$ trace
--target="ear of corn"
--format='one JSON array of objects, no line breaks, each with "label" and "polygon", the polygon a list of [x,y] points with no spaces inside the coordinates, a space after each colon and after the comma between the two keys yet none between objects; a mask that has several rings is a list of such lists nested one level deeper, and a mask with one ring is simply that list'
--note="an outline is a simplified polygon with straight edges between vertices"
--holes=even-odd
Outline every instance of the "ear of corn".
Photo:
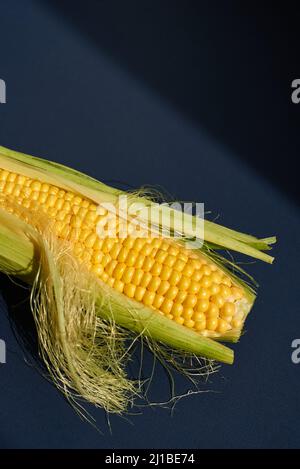
[{"label": "ear of corn", "polygon": [[[240,336],[245,319],[253,304],[255,297],[255,292],[227,271],[222,264],[215,262],[205,247],[213,245],[218,249],[228,248],[271,263],[273,258],[264,252],[269,249],[275,238],[260,239],[205,221],[204,226],[204,249],[192,250],[182,245],[182,239],[189,240],[193,233],[194,217],[158,204],[136,194],[131,195],[128,209],[129,219],[134,218],[141,225],[147,236],[135,237],[128,235],[124,238],[118,236],[123,219],[117,218],[117,236],[100,238],[96,227],[109,225],[109,211],[103,207],[103,203],[109,202],[117,206],[118,197],[122,192],[68,168],[0,147],[0,267],[3,271],[21,276],[31,282],[40,270],[37,249],[44,242],[41,236],[49,243],[41,251],[48,254],[44,257],[48,270],[55,273],[55,257],[64,259],[57,273],[58,280],[52,279],[51,288],[44,293],[48,299],[53,293],[53,315],[65,324],[69,316],[67,310],[72,308],[63,298],[59,284],[72,286],[67,282],[64,266],[67,257],[51,251],[51,245],[61,245],[62,252],[68,247],[71,256],[98,292],[94,299],[95,314],[100,316],[101,320],[112,321],[124,328],[183,352],[229,363],[233,363],[233,351],[217,342],[221,340],[236,341]],[[167,239],[160,235],[153,236],[146,226],[148,209],[151,208],[151,221],[162,229],[162,215],[172,215],[173,231],[180,235],[181,239]],[[60,382],[69,374],[73,381],[67,385],[73,387],[77,373],[71,363],[69,345],[62,341],[61,352],[69,366],[55,375]],[[82,389],[80,385],[74,385],[78,392],[92,402],[96,403],[96,399]],[[39,319],[39,313],[35,312],[41,336],[47,335],[46,326]],[[137,201],[144,203],[145,208],[132,211]],[[47,343],[48,357],[53,346],[44,338],[43,343]],[[86,375],[81,373],[81,382],[86,382]],[[86,301],[79,297],[74,294],[78,302]],[[182,215],[185,220],[182,232]],[[76,284],[76,275],[71,281]]]},{"label": "ear of corn", "polygon": [[[205,357],[212,358],[229,364],[233,363],[233,352],[229,348],[217,343],[206,337],[202,337],[193,330],[179,326],[176,322],[170,321],[167,317],[152,310],[126,296],[102,283],[97,302],[100,316],[108,320],[114,319],[116,323],[137,333],[151,337],[173,347]],[[37,272],[38,266],[34,259],[35,242],[30,225],[0,208],[0,260],[1,270],[9,274],[14,274],[23,280],[31,282]]]}]

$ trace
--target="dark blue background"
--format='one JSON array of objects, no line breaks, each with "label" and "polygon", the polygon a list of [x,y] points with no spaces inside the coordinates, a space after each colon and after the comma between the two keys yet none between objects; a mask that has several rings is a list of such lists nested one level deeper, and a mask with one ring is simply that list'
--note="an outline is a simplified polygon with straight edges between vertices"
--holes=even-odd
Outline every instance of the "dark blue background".
[{"label": "dark blue background", "polygon": [[[22,352],[11,331],[6,300],[1,301],[0,338],[7,340],[7,364],[0,366],[0,448],[163,448],[300,447],[300,366],[291,363],[291,341],[300,337],[299,247],[299,186],[296,159],[299,154],[298,132],[300,108],[291,102],[291,82],[297,76],[297,17],[294,9],[277,10],[268,3],[214,2],[97,1],[74,2],[2,0],[0,4],[0,77],[7,83],[7,103],[0,106],[0,144],[72,166],[104,181],[118,181],[133,187],[146,184],[163,186],[178,199],[201,201],[223,224],[261,236],[278,235],[275,264],[271,266],[261,263],[250,264],[248,268],[261,285],[256,305],[247,322],[247,332],[235,349],[237,359],[233,367],[223,366],[219,374],[212,377],[206,389],[217,391],[187,398],[179,402],[172,418],[164,408],[145,409],[142,415],[130,417],[131,424],[118,417],[111,418],[112,434],[108,431],[102,410],[92,411],[105,435],[100,435],[90,426],[82,422],[57,391],[32,368],[24,364]],[[154,394],[159,396],[165,377],[159,370],[154,386]],[[1,277],[4,298],[9,284]]]}]

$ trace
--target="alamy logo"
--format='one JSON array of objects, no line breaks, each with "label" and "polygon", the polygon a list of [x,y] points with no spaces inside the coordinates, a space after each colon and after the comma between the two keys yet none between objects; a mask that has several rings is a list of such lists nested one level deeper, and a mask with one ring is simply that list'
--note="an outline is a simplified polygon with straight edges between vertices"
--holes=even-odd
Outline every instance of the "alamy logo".
[{"label": "alamy logo", "polygon": [[6,84],[4,80],[2,79],[0,79],[0,104],[5,104],[6,102]]},{"label": "alamy logo", "polygon": [[294,89],[291,94],[291,99],[294,104],[298,104],[300,101],[300,79],[294,79],[291,84],[291,87]]},{"label": "alamy logo", "polygon": [[291,346],[294,350],[291,355],[291,359],[294,364],[299,364],[300,362],[300,339],[294,339],[291,344]]},{"label": "alamy logo", "polygon": [[103,239],[108,237],[113,238],[121,238],[125,239],[129,236],[137,238],[147,238],[151,237],[156,238],[162,237],[167,238],[182,238],[182,241],[188,245],[190,249],[198,249],[202,247],[204,236],[204,203],[179,203],[163,204],[139,202],[132,202],[131,198],[126,195],[122,195],[118,197],[118,201],[113,203],[105,202],[97,207],[97,213],[100,218],[97,224],[97,234],[99,238]]},{"label": "alamy logo", "polygon": [[5,341],[0,339],[0,364],[2,364],[6,363],[6,346]]}]

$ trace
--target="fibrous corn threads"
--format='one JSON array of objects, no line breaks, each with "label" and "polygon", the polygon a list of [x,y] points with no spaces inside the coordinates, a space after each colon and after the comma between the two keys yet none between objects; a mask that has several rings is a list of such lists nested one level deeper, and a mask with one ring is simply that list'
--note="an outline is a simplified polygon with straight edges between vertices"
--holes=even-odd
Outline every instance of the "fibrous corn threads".
[{"label": "fibrous corn threads", "polygon": [[97,226],[105,228],[110,223],[108,211],[89,200],[78,195],[74,192],[63,190],[58,187],[18,174],[0,169],[0,194],[20,205],[25,208],[43,211],[53,222],[54,233],[60,238],[70,242],[75,256],[81,262],[100,279],[111,287],[127,296],[156,310],[170,319],[205,336],[218,337],[232,330],[241,330],[244,321],[246,300],[244,290],[235,284],[231,277],[225,273],[210,260],[198,253],[179,245],[170,239],[159,236],[136,237],[128,235],[124,238],[118,236],[118,225],[115,237],[98,237]]}]

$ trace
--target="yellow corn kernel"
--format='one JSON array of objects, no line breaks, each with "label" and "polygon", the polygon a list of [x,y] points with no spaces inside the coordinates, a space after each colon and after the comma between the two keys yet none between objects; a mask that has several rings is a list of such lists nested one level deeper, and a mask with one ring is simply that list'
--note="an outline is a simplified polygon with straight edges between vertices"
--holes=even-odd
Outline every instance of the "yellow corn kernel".
[{"label": "yellow corn kernel", "polygon": [[223,306],[225,301],[222,295],[220,294],[215,294],[217,295],[212,295],[211,300],[214,304],[216,304],[217,307],[220,308]]},{"label": "yellow corn kernel", "polygon": [[130,237],[127,237],[124,242],[123,245],[125,247],[129,250],[131,250],[133,248],[135,241],[135,239]]},{"label": "yellow corn kernel", "polygon": [[144,273],[142,279],[140,283],[141,286],[147,288],[147,287],[150,282],[152,278],[152,276],[149,272],[145,272],[147,273]]},{"label": "yellow corn kernel", "polygon": [[197,296],[195,295],[189,295],[189,293],[183,303],[183,306],[189,308],[194,308],[197,303]]},{"label": "yellow corn kernel", "polygon": [[5,194],[7,195],[11,195],[14,188],[14,183],[12,182],[7,182],[5,186]]},{"label": "yellow corn kernel", "polygon": [[200,270],[204,276],[205,275],[210,276],[211,272],[211,268],[207,265],[206,266],[205,264],[201,266]]},{"label": "yellow corn kernel", "polygon": [[135,267],[140,269],[141,268],[142,268],[145,258],[145,256],[141,254],[139,254],[136,260]]},{"label": "yellow corn kernel", "polygon": [[177,303],[182,304],[187,296],[187,291],[179,291],[177,295],[175,300],[176,300]]},{"label": "yellow corn kernel", "polygon": [[149,272],[151,269],[154,263],[155,262],[153,258],[149,257],[146,257],[143,264],[142,268],[145,272]]},{"label": "yellow corn kernel", "polygon": [[212,331],[215,331],[218,325],[218,319],[213,317],[210,317],[207,321],[206,327],[208,327],[206,328]]},{"label": "yellow corn kernel", "polygon": [[101,262],[104,267],[111,261],[111,257],[107,254],[104,254]]},{"label": "yellow corn kernel", "polygon": [[64,223],[61,221],[56,221],[53,226],[54,227],[54,231],[58,234],[56,235],[60,235],[61,232],[64,226]]},{"label": "yellow corn kernel", "polygon": [[168,247],[168,252],[169,254],[174,256],[176,257],[178,256],[180,252],[179,248],[175,245],[174,244],[170,244],[169,249]]},{"label": "yellow corn kernel", "polygon": [[194,312],[193,317],[193,318],[196,322],[200,322],[206,320],[206,315],[202,312],[196,311],[198,312]]},{"label": "yellow corn kernel", "polygon": [[118,256],[120,252],[121,248],[121,246],[117,243],[116,242],[110,251],[110,256],[111,254],[112,259],[117,259]]},{"label": "yellow corn kernel", "polygon": [[124,293],[130,298],[134,298],[135,294],[136,286],[130,283],[126,284],[125,283],[124,289]]},{"label": "yellow corn kernel", "polygon": [[183,305],[178,303],[173,303],[172,309],[171,312],[172,313],[174,317],[178,317],[182,315],[183,311]]},{"label": "yellow corn kernel", "polygon": [[189,263],[187,263],[182,271],[182,274],[189,278],[191,277],[194,271],[194,270],[193,266]]},{"label": "yellow corn kernel", "polygon": [[105,270],[111,278],[113,275],[114,270],[117,265],[117,261],[116,260],[112,260],[106,265]]},{"label": "yellow corn kernel", "polygon": [[166,298],[171,299],[169,300],[173,300],[175,299],[177,295],[179,290],[178,289],[176,286],[170,286],[166,293]]},{"label": "yellow corn kernel", "polygon": [[103,258],[103,253],[100,251],[94,251],[94,253],[92,257],[92,261],[94,265],[95,264],[101,263],[101,262]]},{"label": "yellow corn kernel", "polygon": [[220,284],[222,281],[222,274],[217,272],[213,272],[211,275],[211,281],[215,283]]},{"label": "yellow corn kernel", "polygon": [[[102,247],[102,251],[105,253],[109,253],[114,245],[115,243],[115,242],[114,238],[112,238],[106,237],[103,241]],[[123,262],[122,260],[121,262]],[[126,256],[125,257],[126,259]]]},{"label": "yellow corn kernel", "polygon": [[185,253],[181,251],[178,255],[178,259],[183,261],[185,263],[187,262],[189,258],[188,257]]},{"label": "yellow corn kernel", "polygon": [[155,298],[155,292],[146,291],[144,295],[142,300],[143,302],[146,306],[150,306],[152,305]]},{"label": "yellow corn kernel", "polygon": [[210,317],[218,317],[219,315],[219,309],[216,304],[212,303],[211,302],[206,312],[207,316]]},{"label": "yellow corn kernel", "polygon": [[158,262],[154,262],[151,268],[151,274],[155,276],[159,276],[162,270],[162,264]]},{"label": "yellow corn kernel", "polygon": [[185,266],[185,262],[183,260],[179,259],[178,258],[173,267],[173,268],[179,272],[182,272]]},{"label": "yellow corn kernel", "polygon": [[141,302],[146,291],[146,288],[139,286],[137,286],[135,290],[135,292],[134,296],[137,301]]},{"label": "yellow corn kernel", "polygon": [[181,316],[177,316],[179,317],[175,317],[175,322],[181,325],[185,324],[184,323],[184,318]]},{"label": "yellow corn kernel", "polygon": [[232,287],[231,289],[231,293],[234,297],[234,298],[238,300],[242,298],[243,297],[243,293],[241,289],[237,287]]},{"label": "yellow corn kernel", "polygon": [[236,308],[235,307],[234,303],[226,302],[222,308],[221,308],[220,312],[220,316],[225,318],[227,317],[234,316]]},{"label": "yellow corn kernel", "polygon": [[160,276],[162,280],[167,281],[171,275],[172,271],[173,270],[169,267],[164,265],[161,271],[161,272]]},{"label": "yellow corn kernel", "polygon": [[202,312],[206,312],[208,310],[209,306],[209,301],[206,299],[199,299],[197,302],[196,309],[197,311]]},{"label": "yellow corn kernel", "polygon": [[195,329],[200,332],[204,331],[206,327],[206,319],[202,319],[204,320],[196,321],[195,324]]},{"label": "yellow corn kernel", "polygon": [[121,280],[115,279],[114,286],[114,287],[118,292],[122,293],[124,289],[125,284]]},{"label": "yellow corn kernel", "polygon": [[176,258],[174,255],[169,255],[171,254],[167,255],[166,260],[165,258],[164,265],[165,265],[171,268],[173,267],[177,259]]},{"label": "yellow corn kernel", "polygon": [[96,224],[96,223],[98,216],[96,212],[97,211],[89,210],[86,214],[85,218],[84,219],[85,223],[89,224],[90,223],[92,225]]},{"label": "yellow corn kernel", "polygon": [[178,271],[174,270],[173,270],[170,277],[169,276],[169,280],[168,280],[171,286],[173,286],[177,285],[180,280],[181,276],[181,275]]},{"label": "yellow corn kernel", "polygon": [[94,249],[97,250],[101,250],[103,246],[104,242],[104,240],[100,238],[99,237],[98,235],[94,245]]},{"label": "yellow corn kernel", "polygon": [[165,251],[168,251],[169,247],[169,244],[167,242],[163,241],[160,246],[160,250],[161,249]]},{"label": "yellow corn kernel", "polygon": [[148,290],[151,291],[156,292],[158,289],[161,282],[161,279],[158,277],[152,277],[147,287]]},{"label": "yellow corn kernel", "polygon": [[239,329],[242,325],[242,320],[238,319],[233,319],[232,322],[232,326],[233,328],[237,328]]},{"label": "yellow corn kernel", "polygon": [[126,259],[129,252],[128,249],[123,247],[120,252],[118,256],[118,261],[122,263],[124,263]]},{"label": "yellow corn kernel", "polygon": [[215,295],[219,293],[219,292],[224,296],[222,292],[221,290],[220,292],[220,287],[217,283],[213,283],[209,289],[210,293],[210,295]]},{"label": "yellow corn kernel", "polygon": [[92,248],[94,246],[97,236],[95,233],[91,233],[85,240],[85,244],[87,248]]},{"label": "yellow corn kernel", "polygon": [[15,197],[19,197],[20,193],[21,193],[22,187],[20,185],[16,185],[13,190],[12,193],[13,196]]},{"label": "yellow corn kernel", "polygon": [[231,289],[226,285],[222,283],[220,286],[220,292],[222,296],[226,299],[230,297],[231,295]]},{"label": "yellow corn kernel", "polygon": [[167,298],[165,298],[161,306],[160,310],[165,314],[169,314],[171,312],[173,304],[173,301]]},{"label": "yellow corn kernel", "polygon": [[134,249],[131,249],[128,254],[125,261],[127,266],[135,266],[135,263],[138,256],[138,252]]},{"label": "yellow corn kernel", "polygon": [[199,283],[192,280],[191,280],[190,284],[188,288],[188,292],[191,294],[197,294],[200,288],[200,284]]},{"label": "yellow corn kernel", "polygon": [[153,307],[159,310],[160,310],[160,308],[164,300],[164,296],[157,294],[156,293],[155,298],[153,303]]},{"label": "yellow corn kernel", "polygon": [[164,251],[160,249],[159,249],[156,254],[155,256],[155,260],[159,263],[163,264],[165,260],[168,256],[168,252]]},{"label": "yellow corn kernel", "polygon": [[206,288],[200,287],[199,291],[198,292],[198,297],[201,299],[208,299],[210,295],[210,291]]},{"label": "yellow corn kernel", "polygon": [[10,174],[9,172],[5,170],[1,170],[0,175],[1,173],[1,180],[5,181],[9,175]]},{"label": "yellow corn kernel", "polygon": [[101,265],[103,264],[95,264],[97,265],[93,265],[91,269],[93,273],[97,275],[99,277],[103,274],[104,270],[103,266]]},{"label": "yellow corn kernel", "polygon": [[113,273],[114,278],[120,280],[121,280],[122,277],[126,268],[126,265],[123,263],[119,263],[116,267]]},{"label": "yellow corn kernel", "polygon": [[135,238],[134,246],[133,246],[136,251],[139,252],[145,244],[146,242],[147,241],[143,238],[137,238],[136,240]]},{"label": "yellow corn kernel", "polygon": [[195,326],[195,322],[191,319],[185,319],[184,321],[184,325],[189,328],[193,328]]},{"label": "yellow corn kernel", "polygon": [[163,280],[160,285],[157,292],[160,295],[165,295],[168,290],[170,286],[169,282],[165,280]]},{"label": "yellow corn kernel", "polygon": [[193,315],[194,312],[192,307],[187,307],[183,309],[183,314],[181,315],[185,318],[183,319],[191,319]]},{"label": "yellow corn kernel", "polygon": [[130,283],[133,277],[135,270],[133,267],[126,267],[125,271],[124,272],[122,277],[122,281],[126,284]]},{"label": "yellow corn kernel", "polygon": [[211,276],[205,275],[204,275],[200,281],[200,286],[206,289],[208,289],[211,285],[212,281],[210,277]]},{"label": "yellow corn kernel", "polygon": [[108,281],[109,277],[107,273],[105,272],[103,272],[101,276],[101,280],[105,283]]},{"label": "yellow corn kernel", "polygon": [[190,278],[187,277],[183,275],[182,276],[178,284],[178,288],[181,290],[185,291],[188,290],[189,287],[191,282]]},{"label": "yellow corn kernel", "polygon": [[223,276],[222,280],[222,284],[227,285],[225,286],[231,287],[232,285],[232,283],[229,277],[227,277]]},{"label": "yellow corn kernel", "polygon": [[141,250],[141,254],[142,254],[147,257],[148,256],[150,256],[152,249],[153,249],[151,245],[149,244],[145,244]]},{"label": "yellow corn kernel", "polygon": [[140,284],[143,277],[144,273],[142,269],[136,269],[132,278],[132,283],[137,286],[138,285]]},{"label": "yellow corn kernel", "polygon": [[217,328],[218,332],[223,333],[230,329],[230,325],[223,319],[219,319],[218,325]]},{"label": "yellow corn kernel", "polygon": [[195,270],[192,275],[191,280],[192,278],[192,281],[199,283],[203,275],[200,271],[201,270]]}]

